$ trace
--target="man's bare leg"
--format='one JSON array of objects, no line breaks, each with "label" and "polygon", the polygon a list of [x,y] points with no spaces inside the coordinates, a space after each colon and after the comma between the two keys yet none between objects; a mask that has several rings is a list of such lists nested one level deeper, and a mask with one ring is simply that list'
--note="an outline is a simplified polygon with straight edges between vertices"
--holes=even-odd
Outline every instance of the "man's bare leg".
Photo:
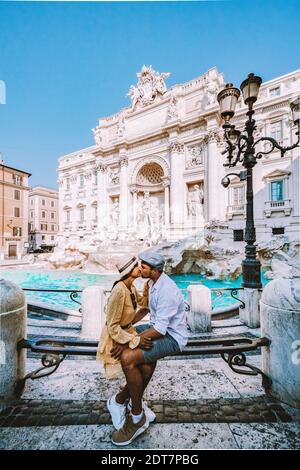
[{"label": "man's bare leg", "polygon": [[[142,374],[143,380],[143,394],[153,374],[156,367],[157,362],[153,362],[155,363],[142,364],[138,365],[139,368]],[[116,402],[120,404],[123,404],[130,396],[128,385],[126,384],[123,388],[116,396]]]}]

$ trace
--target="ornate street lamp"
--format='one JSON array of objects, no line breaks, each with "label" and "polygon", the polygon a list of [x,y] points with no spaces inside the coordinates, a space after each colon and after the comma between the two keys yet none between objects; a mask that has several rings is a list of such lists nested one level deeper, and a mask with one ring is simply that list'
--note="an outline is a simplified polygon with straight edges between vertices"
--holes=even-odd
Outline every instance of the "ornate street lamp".
[{"label": "ornate street lamp", "polygon": [[[247,200],[245,238],[246,243],[245,252],[246,256],[242,263],[242,273],[243,281],[242,286],[246,288],[262,288],[260,271],[261,265],[259,261],[256,257],[256,249],[255,244],[256,238],[253,213],[253,168],[257,162],[263,155],[271,153],[275,148],[281,151],[281,158],[288,151],[293,149],[299,145],[300,115],[300,97],[290,104],[294,124],[297,125],[297,143],[288,147],[283,147],[274,139],[270,137],[262,137],[255,141],[254,138],[255,125],[253,105],[257,99],[262,79],[252,73],[243,81],[240,87],[241,91],[231,84],[227,84],[224,89],[219,92],[217,98],[220,108],[220,114],[223,121],[224,137],[227,145],[226,149],[222,154],[227,154],[227,162],[223,165],[226,167],[233,167],[240,163],[245,167],[246,171],[240,173],[240,180],[242,174],[247,183],[246,200]],[[234,125],[230,125],[230,120],[234,115],[237,102],[241,93],[242,92],[244,103],[248,106],[248,110],[247,114],[248,118],[245,124],[245,133],[236,130]],[[255,149],[258,143],[265,141],[270,142],[270,149],[256,153]],[[222,183],[224,187],[228,187],[230,183],[229,174],[223,178]]]}]

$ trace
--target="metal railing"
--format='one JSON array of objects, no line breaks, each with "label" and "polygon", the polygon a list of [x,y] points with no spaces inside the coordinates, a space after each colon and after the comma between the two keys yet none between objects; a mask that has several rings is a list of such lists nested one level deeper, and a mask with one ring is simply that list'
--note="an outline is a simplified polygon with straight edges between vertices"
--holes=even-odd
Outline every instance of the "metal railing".
[{"label": "metal railing", "polygon": [[65,293],[69,293],[70,295],[70,299],[81,306],[81,302],[80,302],[77,300],[75,300],[79,297],[79,293],[82,293],[82,290],[75,289],[69,290],[71,289],[46,289],[26,288],[22,288],[23,291],[36,292],[46,292]]}]

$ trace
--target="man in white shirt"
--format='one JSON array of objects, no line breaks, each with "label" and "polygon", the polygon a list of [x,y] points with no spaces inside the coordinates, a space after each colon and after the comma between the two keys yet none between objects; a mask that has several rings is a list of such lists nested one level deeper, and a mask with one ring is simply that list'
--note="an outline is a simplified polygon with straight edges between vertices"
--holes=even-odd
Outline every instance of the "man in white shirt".
[{"label": "man in white shirt", "polygon": [[[121,413],[125,416],[124,411],[126,400],[131,399],[130,412],[121,428],[112,434],[112,442],[117,445],[126,445],[131,442],[148,427],[150,421],[155,420],[155,415],[142,401],[143,393],[151,378],[155,369],[157,360],[164,357],[178,354],[187,343],[188,337],[185,306],[181,291],[171,279],[163,272],[164,264],[164,257],[148,249],[139,255],[141,262],[141,274],[143,278],[148,278],[149,296],[150,324],[135,327],[140,336],[152,340],[152,349],[143,349],[139,348],[131,349],[123,345],[116,345],[112,352],[113,357],[120,358],[127,385],[120,393],[115,396],[114,402],[109,405],[110,414]],[[146,314],[145,310],[141,310],[136,316],[134,323],[140,321]]]}]

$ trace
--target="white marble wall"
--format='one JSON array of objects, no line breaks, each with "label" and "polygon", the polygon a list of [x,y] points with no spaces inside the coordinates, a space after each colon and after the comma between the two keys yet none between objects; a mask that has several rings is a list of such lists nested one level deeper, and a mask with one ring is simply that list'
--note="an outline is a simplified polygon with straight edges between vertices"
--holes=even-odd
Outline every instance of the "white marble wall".
[{"label": "white marble wall", "polygon": [[[219,126],[218,107],[215,96],[224,83],[223,75],[213,68],[202,76],[185,84],[160,88],[154,81],[161,76],[145,67],[145,75],[150,73],[154,92],[152,96],[141,77],[137,89],[141,86],[148,97],[146,105],[140,95],[129,107],[112,116],[100,120],[99,125],[94,129],[95,145],[64,156],[59,159],[61,240],[70,242],[81,240],[104,239],[110,236],[123,239],[138,237],[135,226],[138,195],[150,192],[150,197],[159,192],[164,194],[164,222],[160,228],[160,237],[174,240],[195,233],[208,221],[216,219],[226,222],[224,237],[233,240],[233,229],[242,229],[245,225],[245,200],[239,208],[233,204],[233,192],[223,188],[220,183],[223,176],[231,171],[224,167],[224,146],[222,130]],[[285,233],[291,240],[297,238],[299,230],[299,148],[281,158],[278,151],[260,160],[254,169],[255,219],[258,241],[272,236],[272,228],[284,227]],[[290,145],[295,137],[290,120],[289,104],[300,92],[300,70],[263,84],[256,105],[257,137],[271,134],[273,122],[282,121],[282,140],[284,145]],[[189,192],[194,185],[200,185],[204,192],[203,220],[192,220],[188,203]],[[283,179],[285,191],[283,209],[270,203],[270,183],[277,179]],[[145,181],[139,184],[139,176],[143,166],[150,163],[160,165],[162,172],[161,181]],[[246,109],[242,103],[238,103],[238,108],[233,123],[242,131],[246,116]],[[116,227],[112,227],[112,198],[119,198],[119,219]],[[93,223],[91,206],[97,202],[97,224]],[[79,224],[79,204],[84,208],[85,223]],[[93,185],[93,178],[89,176],[96,168],[98,172],[98,186]],[[65,224],[66,206],[71,209],[71,223]],[[79,176],[83,172],[85,176],[84,188],[79,188]],[[71,178],[71,190],[66,192],[66,178]],[[275,96],[269,91],[280,86],[280,94]],[[239,172],[243,168],[236,167],[233,171]]]}]

